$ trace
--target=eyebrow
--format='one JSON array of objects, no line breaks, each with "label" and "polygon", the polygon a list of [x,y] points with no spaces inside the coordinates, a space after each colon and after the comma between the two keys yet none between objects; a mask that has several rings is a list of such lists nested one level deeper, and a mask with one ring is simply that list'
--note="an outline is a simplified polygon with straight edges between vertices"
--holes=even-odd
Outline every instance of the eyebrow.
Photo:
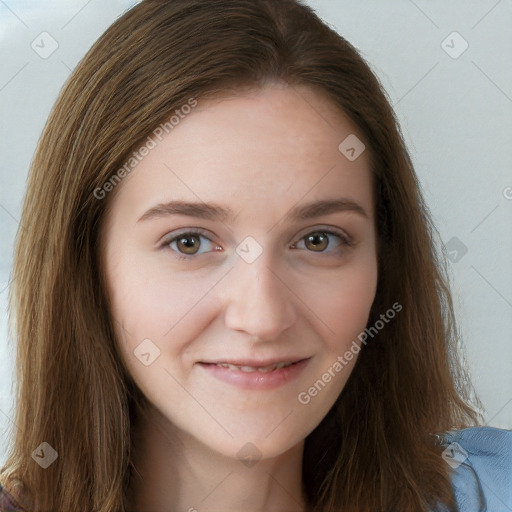
[{"label": "eyebrow", "polygon": [[[161,203],[149,209],[139,218],[138,222],[153,219],[161,218],[173,215],[181,215],[210,220],[228,221],[233,220],[236,216],[232,209],[220,206],[214,203],[194,202],[190,202],[179,200]],[[337,198],[310,202],[293,208],[285,215],[285,219],[293,219],[304,220],[339,212],[352,212],[368,219],[369,216],[362,206],[352,200],[345,198]]]}]

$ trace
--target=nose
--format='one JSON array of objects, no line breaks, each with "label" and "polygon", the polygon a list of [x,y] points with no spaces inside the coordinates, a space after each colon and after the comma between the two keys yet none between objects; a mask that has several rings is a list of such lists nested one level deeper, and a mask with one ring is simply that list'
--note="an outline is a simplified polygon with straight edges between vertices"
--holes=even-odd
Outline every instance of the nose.
[{"label": "nose", "polygon": [[279,340],[283,333],[295,323],[297,316],[295,301],[297,300],[285,279],[285,272],[275,271],[276,266],[271,267],[269,258],[264,253],[252,263],[247,263],[241,259],[235,264],[235,268],[231,271],[227,285],[227,298],[225,316],[225,322],[227,327],[233,330],[244,332],[261,341]]}]

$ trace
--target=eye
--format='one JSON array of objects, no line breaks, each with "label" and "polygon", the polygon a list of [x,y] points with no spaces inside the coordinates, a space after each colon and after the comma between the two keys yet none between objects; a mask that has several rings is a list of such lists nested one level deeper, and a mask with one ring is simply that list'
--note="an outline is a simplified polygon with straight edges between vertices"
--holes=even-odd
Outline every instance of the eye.
[{"label": "eye", "polygon": [[[179,254],[183,255],[185,260],[187,256],[191,256],[221,249],[209,239],[203,231],[186,231],[174,236],[171,238],[166,238],[162,244],[162,247],[168,247]],[[201,240],[207,240],[206,244]]]},{"label": "eye", "polygon": [[[348,237],[341,233],[325,230],[318,230],[312,232],[301,238],[298,243],[294,244],[293,248],[304,248],[298,246],[302,244],[304,247],[312,252],[316,252],[321,253],[325,252],[328,247],[333,250],[340,247],[352,245]],[[331,242],[331,238],[335,238],[335,243]]]},{"label": "eye", "polygon": [[[219,251],[223,249],[216,244],[207,236],[207,232],[197,228],[192,231],[186,231],[166,237],[160,246],[163,248],[168,248],[177,253],[179,258],[185,260],[197,255],[215,251]],[[292,246],[292,248],[306,249],[310,252],[323,253],[328,253],[344,247],[351,247],[352,243],[350,238],[341,232],[336,232],[329,230],[319,229],[309,233]]]}]

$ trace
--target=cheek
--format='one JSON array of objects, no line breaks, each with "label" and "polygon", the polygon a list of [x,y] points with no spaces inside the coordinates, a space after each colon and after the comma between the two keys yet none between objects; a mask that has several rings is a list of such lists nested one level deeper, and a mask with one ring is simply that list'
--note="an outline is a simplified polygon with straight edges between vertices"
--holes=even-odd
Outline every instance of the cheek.
[{"label": "cheek", "polygon": [[365,264],[348,266],[343,272],[329,274],[325,279],[313,279],[309,282],[304,282],[299,297],[305,297],[304,301],[316,319],[316,323],[325,334],[324,339],[329,352],[345,350],[357,336],[366,327],[376,291],[377,281],[377,263],[373,260]]},{"label": "cheek", "polygon": [[199,332],[204,324],[210,321],[212,307],[209,295],[220,277],[210,274],[200,278],[194,277],[185,272],[166,272],[164,266],[158,261],[141,263],[129,257],[114,266],[109,274],[109,290],[111,301],[111,308],[118,339],[121,343],[121,350],[130,355],[143,340],[150,339],[163,351],[176,352]]}]

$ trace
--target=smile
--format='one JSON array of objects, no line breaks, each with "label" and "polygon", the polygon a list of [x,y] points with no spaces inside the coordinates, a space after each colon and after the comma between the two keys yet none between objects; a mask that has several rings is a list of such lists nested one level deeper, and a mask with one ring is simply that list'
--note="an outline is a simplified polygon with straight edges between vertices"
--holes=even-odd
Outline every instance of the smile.
[{"label": "smile", "polygon": [[231,370],[235,370],[245,372],[253,372],[257,371],[260,372],[265,373],[280,369],[297,363],[289,362],[280,362],[282,363],[273,364],[265,366],[260,367],[246,366],[242,366],[226,363],[217,363],[216,366],[221,366],[225,368],[229,368]]},{"label": "smile", "polygon": [[218,362],[207,363],[201,362],[197,364],[205,371],[207,376],[230,384],[244,389],[265,390],[274,389],[290,382],[297,378],[308,365],[310,358],[294,361],[284,361],[267,364],[263,366],[256,365],[252,366],[246,365],[238,365],[230,363]]}]

